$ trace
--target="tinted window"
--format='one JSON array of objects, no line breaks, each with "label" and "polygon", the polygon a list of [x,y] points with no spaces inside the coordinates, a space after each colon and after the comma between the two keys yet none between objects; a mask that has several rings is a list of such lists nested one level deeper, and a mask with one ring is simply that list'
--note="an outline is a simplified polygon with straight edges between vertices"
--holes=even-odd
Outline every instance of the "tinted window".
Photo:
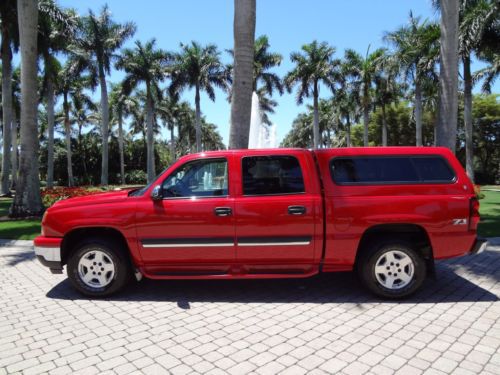
[{"label": "tinted window", "polygon": [[227,161],[224,159],[208,159],[204,160],[198,160],[186,163],[173,172],[162,184],[163,195],[165,198],[180,197],[201,197],[224,196],[228,194],[228,184]]},{"label": "tinted window", "polygon": [[255,157],[246,157],[242,159],[243,187],[243,195],[291,194],[296,193],[301,193],[305,191],[302,173],[298,160],[294,157],[290,156],[259,156]]},{"label": "tinted window", "polygon": [[435,156],[423,157],[415,156],[409,157],[366,157],[336,158],[331,161],[331,172],[333,180],[339,184],[353,184],[362,183],[367,184],[390,183],[406,183],[449,182],[453,181],[454,175],[447,163],[441,157]]}]

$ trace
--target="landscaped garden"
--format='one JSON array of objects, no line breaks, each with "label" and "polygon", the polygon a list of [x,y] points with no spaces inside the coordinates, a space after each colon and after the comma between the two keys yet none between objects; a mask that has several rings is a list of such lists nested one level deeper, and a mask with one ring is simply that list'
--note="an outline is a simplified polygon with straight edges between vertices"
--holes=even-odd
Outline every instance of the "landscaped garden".
[{"label": "landscaped garden", "polygon": [[[480,200],[481,206],[480,205],[481,220],[478,231],[479,235],[485,237],[500,237],[500,186],[487,186],[480,191],[484,198]],[[0,198],[0,239],[9,239],[30,240],[37,236],[40,232],[40,224],[41,220],[36,218],[19,220],[13,220],[7,217],[9,208],[12,201],[10,198]],[[98,187],[56,188],[42,191],[42,198],[45,206],[48,207],[61,199],[99,193],[108,190],[115,188],[111,186],[106,189]]]}]

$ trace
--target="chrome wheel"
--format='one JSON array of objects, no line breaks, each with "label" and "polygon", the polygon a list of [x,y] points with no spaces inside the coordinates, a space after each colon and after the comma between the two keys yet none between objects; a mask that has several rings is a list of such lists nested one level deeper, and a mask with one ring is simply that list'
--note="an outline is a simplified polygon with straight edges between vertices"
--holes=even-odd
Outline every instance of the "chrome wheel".
[{"label": "chrome wheel", "polygon": [[115,265],[109,255],[102,251],[98,250],[90,250],[81,257],[78,264],[78,273],[81,280],[87,286],[94,288],[101,288],[107,286],[112,281],[115,274]]},{"label": "chrome wheel", "polygon": [[390,250],[381,254],[375,263],[375,276],[377,281],[384,287],[388,289],[395,290],[403,288],[409,284],[414,278],[415,267],[411,258],[404,252],[396,250]]}]

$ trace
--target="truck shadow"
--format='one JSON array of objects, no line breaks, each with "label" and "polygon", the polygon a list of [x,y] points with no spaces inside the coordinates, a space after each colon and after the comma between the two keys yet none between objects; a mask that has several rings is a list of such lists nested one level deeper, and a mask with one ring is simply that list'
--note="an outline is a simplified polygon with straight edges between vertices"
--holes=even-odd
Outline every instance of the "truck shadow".
[{"label": "truck shadow", "polygon": [[[319,304],[340,303],[352,303],[361,305],[369,303],[396,303],[417,304],[422,303],[499,301],[498,296],[489,290],[497,292],[493,287],[500,279],[500,251],[487,251],[481,255],[459,258],[449,261],[437,262],[436,267],[436,279],[428,278],[422,289],[413,296],[401,301],[393,301],[380,299],[365,291],[354,273],[350,272],[319,275],[311,278],[303,279],[241,280],[144,280],[139,283],[134,283],[119,294],[105,299],[113,301],[136,301],[169,302],[177,303],[180,309],[190,309],[192,304],[203,303],[315,303]],[[53,288],[46,296],[50,298],[76,300],[85,298],[73,289],[66,279]]]}]

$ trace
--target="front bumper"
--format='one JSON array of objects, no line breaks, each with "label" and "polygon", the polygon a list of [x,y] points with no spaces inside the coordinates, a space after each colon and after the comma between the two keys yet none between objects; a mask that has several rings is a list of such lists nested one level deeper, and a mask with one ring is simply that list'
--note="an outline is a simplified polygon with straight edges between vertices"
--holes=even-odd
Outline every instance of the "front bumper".
[{"label": "front bumper", "polygon": [[479,254],[483,252],[486,248],[488,246],[488,242],[487,239],[479,237],[477,237],[471,249],[470,254]]},{"label": "front bumper", "polygon": [[42,236],[37,236],[34,241],[34,250],[37,257],[41,264],[49,268],[52,273],[58,274],[62,273],[63,268],[61,254],[61,245],[62,239]]}]

